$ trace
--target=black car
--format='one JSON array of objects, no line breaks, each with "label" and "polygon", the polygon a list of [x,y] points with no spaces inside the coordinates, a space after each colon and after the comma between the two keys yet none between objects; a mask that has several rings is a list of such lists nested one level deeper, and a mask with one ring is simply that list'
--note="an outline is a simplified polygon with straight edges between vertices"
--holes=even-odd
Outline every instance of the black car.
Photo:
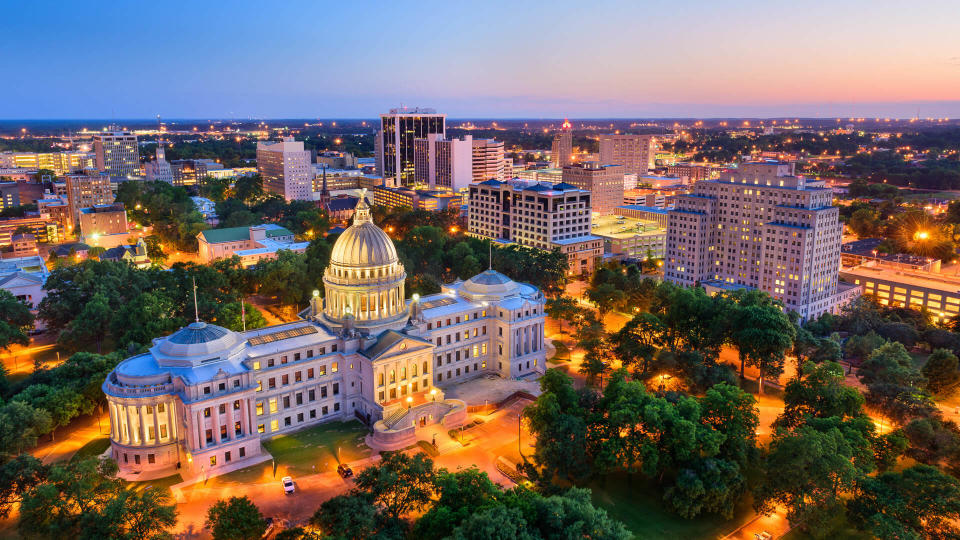
[{"label": "black car", "polygon": [[347,478],[353,476],[353,471],[348,465],[344,464],[339,464],[337,470],[338,474],[343,478]]}]

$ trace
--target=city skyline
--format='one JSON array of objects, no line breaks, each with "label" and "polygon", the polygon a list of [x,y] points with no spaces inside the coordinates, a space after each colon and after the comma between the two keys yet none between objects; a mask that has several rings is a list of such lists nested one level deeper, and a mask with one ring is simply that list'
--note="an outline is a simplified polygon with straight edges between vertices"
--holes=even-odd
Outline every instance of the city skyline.
[{"label": "city skyline", "polygon": [[173,4],[145,9],[138,5],[92,6],[68,2],[52,10],[43,5],[16,6],[8,19],[23,21],[4,32],[9,69],[24,81],[50,81],[51,65],[60,80],[86,81],[90,84],[10,84],[0,90],[0,118],[148,118],[157,115],[172,118],[308,118],[315,117],[370,118],[400,104],[431,107],[455,117],[522,118],[555,117],[604,118],[642,117],[805,116],[960,117],[960,42],[950,26],[956,6],[944,1],[925,1],[923,9],[905,10],[894,2],[848,2],[844,4],[778,5],[744,0],[736,7],[687,1],[669,5],[605,2],[590,7],[562,2],[549,6],[490,3],[484,11],[448,4],[334,6],[288,2],[266,13],[237,4],[227,17],[219,5]]}]

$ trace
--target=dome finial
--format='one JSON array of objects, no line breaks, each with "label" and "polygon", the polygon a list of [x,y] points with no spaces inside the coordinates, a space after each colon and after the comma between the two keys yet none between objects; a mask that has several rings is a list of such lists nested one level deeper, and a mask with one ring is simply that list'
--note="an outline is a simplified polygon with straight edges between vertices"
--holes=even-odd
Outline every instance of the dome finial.
[{"label": "dome finial", "polygon": [[361,189],[361,196],[354,210],[353,224],[357,225],[368,222],[372,222],[372,219],[369,206],[366,201],[366,188]]}]

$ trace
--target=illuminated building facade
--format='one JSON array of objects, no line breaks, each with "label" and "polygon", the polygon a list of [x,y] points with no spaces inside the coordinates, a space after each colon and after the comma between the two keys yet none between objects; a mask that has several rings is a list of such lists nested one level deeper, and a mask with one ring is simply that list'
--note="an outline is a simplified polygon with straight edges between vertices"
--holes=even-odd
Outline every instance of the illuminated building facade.
[{"label": "illuminated building facade", "polygon": [[103,132],[94,134],[95,165],[97,169],[108,176],[117,177],[135,177],[140,175],[140,168],[138,144],[137,136],[133,132],[115,131],[113,132]]},{"label": "illuminated building facade", "polygon": [[65,176],[68,204],[75,229],[79,224],[80,209],[93,207],[99,205],[108,205],[114,203],[114,198],[110,178],[107,174],[74,174]]},{"label": "illuminated building facade", "polygon": [[436,134],[445,139],[445,115],[436,113],[434,109],[420,108],[398,108],[380,116],[380,126],[375,143],[377,174],[384,178],[385,185],[390,187],[407,186],[415,183],[416,176],[415,155],[415,140],[425,139],[431,134]]},{"label": "illuminated building facade", "polygon": [[594,162],[588,162],[579,164],[568,165],[563,167],[562,178],[564,183],[570,184],[583,190],[590,191],[592,208],[593,213],[603,215],[612,213],[616,207],[623,205],[624,191],[624,178],[621,166]]},{"label": "illuminated building facade", "polygon": [[656,148],[655,136],[651,135],[611,134],[604,134],[599,137],[599,161],[604,164],[612,164],[621,165],[621,174],[631,174],[644,175],[648,173],[653,162]]},{"label": "illuminated building facade", "polygon": [[0,168],[15,168],[44,169],[52,170],[58,176],[93,167],[95,162],[92,154],[85,152],[54,152],[48,153],[26,152],[2,152],[0,156]]},{"label": "illuminated building facade", "polygon": [[303,141],[295,141],[293,137],[285,137],[281,142],[270,142],[260,141],[257,145],[257,170],[263,179],[264,190],[282,196],[286,201],[297,200],[312,200],[313,169],[311,163],[311,152],[304,149]]},{"label": "illuminated building facade", "polygon": [[561,168],[570,164],[573,162],[572,126],[569,121],[565,120],[561,127],[561,130],[554,135],[551,148],[551,166],[555,168]]},{"label": "illuminated building facade", "polygon": [[765,291],[806,320],[832,310],[838,302],[836,298],[842,226],[839,221],[839,209],[832,205],[832,191],[821,182],[794,175],[794,164],[775,162],[743,163],[720,179],[696,182],[692,193],[676,196],[676,207],[669,211],[665,279],[681,285],[695,285],[710,281],[755,288]]},{"label": "illuminated building facade", "polygon": [[153,343],[148,352],[122,360],[103,382],[111,424],[111,452],[122,478],[144,480],[180,473],[184,478],[211,477],[271,459],[260,441],[330,421],[359,419],[369,425],[378,448],[404,449],[425,436],[421,430],[438,423],[451,430],[466,421],[466,402],[445,398],[444,388],[479,377],[535,377],[545,372],[544,297],[536,287],[514,281],[490,269],[468,280],[444,285],[438,294],[406,300],[404,286],[406,272],[389,237],[371,221],[369,207],[361,199],[352,224],[335,242],[324,278],[324,298],[317,291],[299,321],[239,333],[199,320]]}]

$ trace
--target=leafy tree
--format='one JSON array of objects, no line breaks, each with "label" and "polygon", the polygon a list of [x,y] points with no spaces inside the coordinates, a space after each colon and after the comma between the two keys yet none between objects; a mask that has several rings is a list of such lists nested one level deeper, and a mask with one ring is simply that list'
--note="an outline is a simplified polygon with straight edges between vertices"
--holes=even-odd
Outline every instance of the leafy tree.
[{"label": "leafy tree", "polygon": [[260,264],[256,272],[260,283],[260,294],[275,297],[285,304],[297,304],[304,303],[312,292],[313,284],[309,280],[309,274],[305,255],[286,250],[280,250],[275,259],[269,260]]},{"label": "leafy tree", "polygon": [[593,384],[599,376],[601,387],[602,383],[603,374],[609,371],[611,363],[614,359],[613,348],[607,339],[604,338],[592,339],[580,343],[580,346],[586,350],[579,372],[587,377],[588,382]]},{"label": "leafy tree", "polygon": [[474,467],[452,473],[442,470],[437,475],[435,488],[438,493],[438,497],[432,508],[417,521],[413,531],[413,536],[419,538],[447,538],[458,525],[471,516],[499,500],[502,492],[489,478],[486,473]]},{"label": "leafy tree", "polygon": [[220,499],[208,509],[205,527],[209,529],[214,540],[252,540],[259,539],[268,525],[256,505],[245,496],[241,497],[231,497],[227,500]]},{"label": "leafy tree", "polygon": [[867,359],[873,351],[885,344],[886,340],[881,337],[871,329],[870,331],[863,335],[854,335],[849,337],[846,342],[844,348],[844,353],[847,358]]},{"label": "leafy tree", "polygon": [[16,344],[25,346],[29,344],[28,330],[34,326],[34,316],[30,311],[30,307],[24,302],[19,300],[8,291],[0,288],[0,350],[8,350],[11,345]]},{"label": "leafy tree", "polygon": [[811,418],[826,418],[835,417],[843,420],[864,418],[864,398],[856,389],[846,385],[842,366],[833,362],[814,364],[809,362],[802,365],[798,377],[789,381],[785,387],[783,412],[775,422],[774,427],[796,428]]},{"label": "leafy tree", "polygon": [[947,395],[954,392],[958,384],[960,384],[960,362],[957,357],[950,350],[944,349],[936,349],[931,353],[922,369],[922,374],[927,380],[927,388],[933,393]]},{"label": "leafy tree", "polygon": [[720,443],[719,454],[745,467],[757,457],[757,448],[756,431],[759,425],[759,416],[756,399],[751,395],[738,387],[727,383],[720,383],[708,389],[703,397],[699,399],[701,408],[701,421],[719,432],[723,432],[726,438]]},{"label": "leafy tree", "polygon": [[739,306],[734,315],[735,327],[731,334],[731,339],[738,349],[741,360],[741,378],[744,374],[744,363],[757,367],[760,373],[758,391],[763,394],[763,378],[768,377],[778,377],[783,371],[786,350],[792,347],[796,329],[787,316],[778,306],[768,301],[755,301],[746,294],[736,299]]},{"label": "leafy tree", "polygon": [[149,486],[141,490],[117,488],[115,496],[98,511],[99,518],[91,524],[85,526],[83,538],[106,538],[122,540],[164,540],[174,538],[167,530],[175,525],[177,520],[176,505],[168,489]]},{"label": "leafy tree", "polygon": [[636,315],[617,332],[610,336],[609,340],[613,346],[614,352],[625,367],[636,367],[638,377],[644,377],[652,371],[653,361],[662,344],[665,331],[664,325],[656,315],[646,312],[641,312]]},{"label": "leafy tree", "polygon": [[587,296],[596,306],[601,318],[607,313],[615,308],[622,303],[625,298],[624,291],[617,289],[612,283],[604,283],[587,291]]},{"label": "leafy tree", "polygon": [[411,456],[401,452],[381,453],[382,459],[378,465],[366,468],[355,476],[356,488],[371,495],[376,506],[382,509],[389,518],[397,519],[410,512],[417,512],[424,508],[431,500],[432,486],[436,476],[431,459],[422,453]]},{"label": "leafy tree", "polygon": [[24,449],[36,446],[39,437],[51,431],[54,426],[50,413],[27,402],[15,398],[0,408],[0,456],[5,460],[13,456],[19,455]]},{"label": "leafy tree", "polygon": [[110,306],[106,295],[98,293],[86,304],[75,319],[71,321],[58,338],[58,343],[64,347],[75,351],[95,344],[98,353],[102,352],[103,337],[107,335],[113,320],[113,310]]},{"label": "leafy tree", "polygon": [[379,520],[377,510],[373,503],[373,498],[370,493],[362,492],[338,496],[323,502],[310,520],[311,524],[317,526],[331,539],[360,540],[373,537],[378,528]]},{"label": "leafy tree", "polygon": [[533,471],[533,477],[542,478],[548,483],[555,477],[565,480],[583,479],[591,473],[587,452],[587,424],[585,420],[586,412],[581,405],[582,395],[573,388],[572,379],[563,372],[549,369],[539,381],[542,392],[537,401],[526,409],[526,415],[530,422],[530,429],[536,436],[536,449],[533,457],[538,469]]},{"label": "leafy tree", "polygon": [[152,235],[144,239],[147,250],[147,256],[155,263],[164,263],[168,258],[168,254],[164,252],[162,245],[161,240],[158,236]]},{"label": "leafy tree", "polygon": [[246,328],[247,330],[261,328],[267,326],[267,322],[260,311],[250,303],[244,301],[243,308],[243,313],[241,313],[241,306],[239,301],[222,305],[216,317],[217,324],[234,331],[240,331]]},{"label": "leafy tree", "polygon": [[561,295],[553,298],[548,298],[545,305],[545,312],[553,319],[557,320],[561,336],[564,334],[564,323],[572,324],[581,308],[573,298]]},{"label": "leafy tree", "polygon": [[858,495],[850,500],[848,504],[853,521],[868,532],[880,538],[955,538],[960,536],[960,528],[957,524],[960,520],[960,481],[928,465],[916,465],[901,472],[886,472],[874,478],[868,477],[862,481]]},{"label": "leafy tree", "polygon": [[31,488],[45,480],[47,473],[47,468],[36,458],[28,454],[24,454],[8,460],[0,466],[0,518],[8,518],[13,505],[21,502],[23,494]]},{"label": "leafy tree", "polygon": [[906,452],[908,456],[922,463],[938,466],[944,466],[955,476],[960,475],[960,428],[954,422],[937,418],[917,418],[903,427],[903,434],[908,438],[910,446]]}]

